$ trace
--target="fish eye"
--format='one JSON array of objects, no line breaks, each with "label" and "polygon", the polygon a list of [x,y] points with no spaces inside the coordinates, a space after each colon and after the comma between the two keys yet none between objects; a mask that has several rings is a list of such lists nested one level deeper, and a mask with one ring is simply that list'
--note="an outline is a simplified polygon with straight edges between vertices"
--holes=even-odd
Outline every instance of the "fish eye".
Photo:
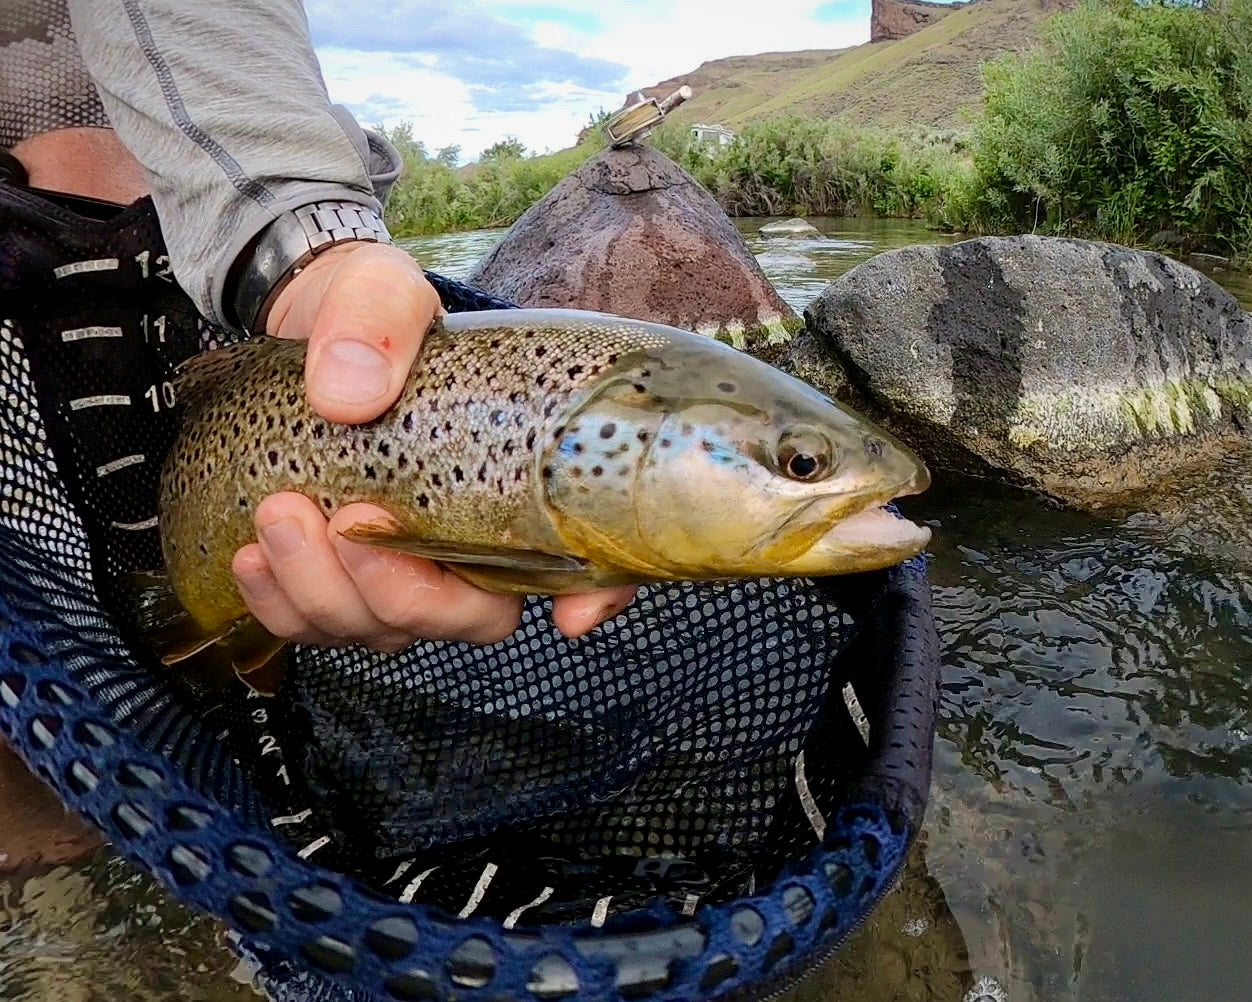
[{"label": "fish eye", "polygon": [[834,448],[827,437],[816,429],[805,427],[788,429],[780,436],[777,449],[777,461],[779,470],[790,479],[803,482],[819,481],[833,469],[835,457]]}]

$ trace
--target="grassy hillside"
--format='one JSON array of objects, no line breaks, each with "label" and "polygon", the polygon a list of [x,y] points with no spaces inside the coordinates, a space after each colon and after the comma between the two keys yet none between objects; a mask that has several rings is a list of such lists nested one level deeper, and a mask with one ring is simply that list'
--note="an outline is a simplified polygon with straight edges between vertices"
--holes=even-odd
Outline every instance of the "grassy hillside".
[{"label": "grassy hillside", "polygon": [[939,129],[964,126],[968,112],[980,109],[982,89],[980,65],[1006,51],[1026,51],[1040,39],[1041,25],[1056,7],[1038,0],[979,0],[906,38],[838,50],[816,50],[731,57],[706,63],[693,72],[644,89],[649,96],[664,96],[683,83],[691,85],[696,95],[671,115],[676,122],[718,123],[737,129],[755,120],[783,114],[841,118],[852,123],[894,127],[914,125]]}]

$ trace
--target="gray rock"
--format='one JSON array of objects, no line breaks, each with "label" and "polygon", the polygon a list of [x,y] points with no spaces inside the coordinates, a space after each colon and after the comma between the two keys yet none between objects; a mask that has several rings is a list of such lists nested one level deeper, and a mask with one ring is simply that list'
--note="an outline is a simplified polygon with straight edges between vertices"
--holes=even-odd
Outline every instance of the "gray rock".
[{"label": "gray rock", "polygon": [[744,348],[751,343],[780,344],[802,323],[773,288],[741,236],[710,194],[666,156],[647,145],[602,151],[562,181],[516,222],[507,235],[466,277],[468,283],[525,306],[596,310],[700,331]]},{"label": "gray rock", "polygon": [[[811,334],[855,389],[854,399],[940,466],[950,465],[1029,486],[1066,501],[1092,508],[1163,484],[1174,472],[1208,462],[1245,439],[1252,422],[1252,322],[1234,297],[1199,272],[1162,255],[1096,242],[1026,236],[976,239],[946,246],[917,246],[878,255],[833,282],[805,312]],[[840,373],[824,380],[838,386]],[[807,338],[787,350],[802,350]]]},{"label": "gray rock", "polygon": [[789,219],[772,222],[761,226],[758,231],[762,236],[771,237],[821,237],[820,232],[812,225],[802,218],[794,217]]}]

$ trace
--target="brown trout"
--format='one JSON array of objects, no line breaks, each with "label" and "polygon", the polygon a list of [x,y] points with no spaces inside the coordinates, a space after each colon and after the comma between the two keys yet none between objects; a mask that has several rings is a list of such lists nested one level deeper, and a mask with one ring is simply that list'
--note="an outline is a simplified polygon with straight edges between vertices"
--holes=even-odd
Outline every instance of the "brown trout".
[{"label": "brown trout", "polygon": [[305,342],[263,337],[193,358],[180,369],[174,385],[184,411],[182,429],[163,466],[159,521],[167,577],[150,578],[141,610],[150,638],[167,664],[204,652],[229,661],[240,678],[272,660],[284,646],[249,615],[230,572],[233,553],[255,538],[253,516],[259,501],[278,491],[300,491],[328,514],[353,501],[374,502],[394,517],[394,525],[355,525],[347,538],[430,558],[487,590],[543,595],[649,581],[839,574],[885,568],[922,551],[930,532],[883,509],[885,502],[927,489],[930,474],[917,458],[889,435],[810,386],[723,343],[676,328],[589,312],[562,310],[503,310],[445,315],[429,332],[399,402],[378,420],[364,425],[332,425],[311,410],[304,393]]}]

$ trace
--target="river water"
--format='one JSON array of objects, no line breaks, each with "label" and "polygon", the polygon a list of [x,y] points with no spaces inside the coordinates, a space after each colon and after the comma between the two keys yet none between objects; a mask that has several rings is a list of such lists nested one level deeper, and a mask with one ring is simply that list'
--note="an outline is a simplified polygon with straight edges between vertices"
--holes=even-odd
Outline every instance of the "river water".
[{"label": "river water", "polygon": [[[796,1002],[903,1000],[958,1002],[1227,1002],[1252,994],[1252,563],[1247,521],[1196,516],[1170,520],[1139,513],[1108,519],[1052,510],[1014,491],[939,476],[930,492],[907,505],[909,514],[934,526],[931,577],[944,656],[943,691],[927,825],[901,885],[829,965],[793,994]],[[89,860],[0,887],[0,999],[183,1000],[257,998],[222,945],[218,926],[176,905],[104,850]],[[822,240],[770,242],[755,236],[760,220],[739,220],[741,229],[784,298],[799,311],[835,276],[874,253],[911,243],[950,240],[910,223],[819,219]],[[488,231],[414,240],[408,245],[425,266],[454,278],[463,276],[503,233]],[[1234,464],[1188,512],[1222,511],[1227,481],[1252,498],[1247,470]],[[1220,271],[1215,276],[1252,307],[1252,282]]]}]

